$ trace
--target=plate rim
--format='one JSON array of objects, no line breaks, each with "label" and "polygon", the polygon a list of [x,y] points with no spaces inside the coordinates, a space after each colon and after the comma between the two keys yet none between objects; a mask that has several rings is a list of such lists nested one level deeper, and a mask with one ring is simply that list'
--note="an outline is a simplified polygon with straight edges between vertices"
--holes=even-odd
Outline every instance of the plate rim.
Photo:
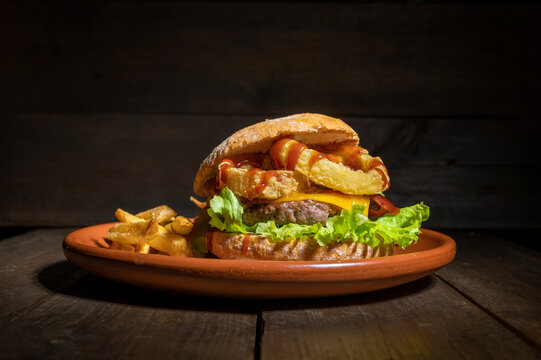
[{"label": "plate rim", "polygon": [[454,259],[456,252],[456,243],[450,236],[431,229],[421,228],[422,233],[420,239],[424,236],[435,238],[441,242],[438,246],[430,249],[408,253],[376,258],[339,261],[281,261],[259,260],[242,260],[175,257],[157,254],[143,254],[118,250],[114,250],[83,244],[77,241],[78,237],[92,230],[104,229],[117,223],[113,222],[88,226],[73,231],[64,238],[62,245],[66,256],[71,262],[70,253],[105,260],[125,263],[140,266],[151,267],[175,271],[195,273],[199,276],[210,276],[216,279],[260,281],[273,282],[297,282],[308,283],[313,282],[360,281],[370,279],[389,278],[381,270],[384,266],[388,271],[398,267],[402,270],[394,276],[404,276],[424,272],[432,272],[448,264]]}]

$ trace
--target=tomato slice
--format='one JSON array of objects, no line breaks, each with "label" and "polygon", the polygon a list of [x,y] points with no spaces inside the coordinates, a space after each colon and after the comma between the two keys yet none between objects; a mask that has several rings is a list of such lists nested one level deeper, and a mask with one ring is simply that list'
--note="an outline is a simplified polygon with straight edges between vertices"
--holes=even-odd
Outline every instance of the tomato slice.
[{"label": "tomato slice", "polygon": [[387,212],[386,210],[382,208],[376,203],[377,204],[371,204],[369,209],[369,213],[368,215],[370,219],[378,218],[382,216]]},{"label": "tomato slice", "polygon": [[381,195],[377,194],[371,196],[371,201],[369,211],[369,218],[377,218],[382,216],[387,213],[392,215],[396,215],[400,213],[400,208],[395,207],[387,198]]}]

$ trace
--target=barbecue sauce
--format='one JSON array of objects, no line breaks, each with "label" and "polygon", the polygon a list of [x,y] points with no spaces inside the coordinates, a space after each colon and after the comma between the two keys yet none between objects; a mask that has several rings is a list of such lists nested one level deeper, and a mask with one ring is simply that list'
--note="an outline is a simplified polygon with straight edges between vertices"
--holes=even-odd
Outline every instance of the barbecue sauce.
[{"label": "barbecue sauce", "polygon": [[263,162],[264,156],[263,154],[246,154],[241,156],[233,157],[231,159],[236,165],[236,167],[241,167],[245,165],[249,165],[252,167],[261,167]]},{"label": "barbecue sauce", "polygon": [[248,249],[250,238],[250,234],[245,234],[243,240],[242,251],[244,256],[247,256]]},{"label": "barbecue sauce", "polygon": [[225,184],[227,181],[227,169],[231,167],[238,168],[247,165],[251,166],[253,168],[260,168],[262,164],[264,156],[263,154],[246,154],[246,155],[224,159],[219,165],[218,168],[220,172],[220,181]]},{"label": "barbecue sauce", "polygon": [[308,147],[304,145],[304,144],[296,142],[295,141],[290,147],[287,154],[287,160],[286,162],[287,166],[287,170],[294,171],[297,164],[300,156],[303,150],[304,150]]},{"label": "barbecue sauce", "polygon": [[285,138],[278,141],[270,148],[269,153],[270,156],[273,162],[273,165],[275,169],[282,169],[283,167],[280,160],[280,154],[284,146],[290,139],[286,138]]},{"label": "barbecue sauce", "polygon": [[387,169],[381,160],[374,158],[370,161],[366,169],[362,161],[362,155],[366,153],[366,150],[359,146],[349,145],[342,145],[334,149],[333,153],[338,156],[342,158],[342,162],[344,165],[349,167],[353,170],[361,170],[365,171],[376,170],[380,176],[383,182],[383,188],[387,190],[389,182],[385,172],[387,171]]},{"label": "barbecue sauce", "polygon": [[236,164],[230,159],[225,159],[220,163],[218,168],[219,170],[220,178],[220,182],[224,184],[227,182],[227,169],[231,168],[232,167],[236,167]]},{"label": "barbecue sauce", "polygon": [[335,145],[326,148],[329,153],[339,159],[339,162],[353,170],[364,170],[361,155],[368,153],[365,149],[359,146],[351,145]]},{"label": "barbecue sauce", "polygon": [[[260,172],[264,171],[262,170],[257,168],[253,168],[248,170],[248,176],[249,180],[248,183],[250,184],[254,183],[255,180],[256,182],[256,177],[258,177]],[[257,192],[256,190],[256,186],[251,186],[246,189],[248,199],[252,199]],[[265,190],[263,188],[261,191]]]},{"label": "barbecue sauce", "polygon": [[379,160],[374,158],[370,161],[369,165],[368,170],[376,170],[380,176],[383,182],[383,189],[387,189],[388,185],[389,182],[387,177],[383,170],[379,167],[381,166],[387,170],[385,166],[382,161]]},{"label": "barbecue sauce", "polygon": [[[259,177],[259,183],[247,190],[250,191],[253,187],[253,191],[255,194],[259,194],[263,192],[267,186],[271,178],[276,178],[276,181],[281,182],[284,175],[274,170],[270,170],[268,171],[264,171],[260,172]],[[284,176],[288,176],[287,174]]]},{"label": "barbecue sauce", "polygon": [[314,151],[311,155],[311,156],[309,160],[309,172],[315,164],[317,162],[324,159],[328,159],[330,161],[334,163],[340,163],[340,158],[332,154],[326,154],[319,152]]},{"label": "barbecue sauce", "polygon": [[250,184],[256,184],[246,189],[248,199],[252,199],[257,195],[263,192],[272,178],[276,178],[276,181],[281,182],[284,176],[289,177],[289,174],[283,174],[275,170],[270,170],[266,171],[260,168],[263,161],[263,154],[250,154],[245,156],[222,160],[219,166],[220,182],[225,185],[227,181],[227,170],[230,168],[238,168],[244,165],[254,166],[247,171]]},{"label": "barbecue sauce", "polygon": [[[234,167],[237,168],[247,165],[253,167],[248,170],[249,184],[255,184],[246,189],[248,199],[252,199],[263,192],[273,176],[278,181],[282,181],[282,176],[287,176],[275,170],[271,170],[265,171],[260,168],[263,161],[263,154],[250,154],[222,160],[219,166],[219,174],[221,184],[226,184],[227,180],[227,169]],[[309,179],[312,168],[320,160],[327,159],[332,162],[345,165],[349,167],[353,170],[361,170],[365,171],[376,170],[381,177],[384,184],[384,188],[387,188],[389,183],[385,173],[380,167],[386,168],[384,164],[378,159],[372,159],[365,170],[362,161],[362,155],[366,153],[366,150],[359,146],[349,145],[341,145],[328,148],[331,153],[327,154],[312,149],[308,164],[308,176],[309,185],[313,185]],[[290,171],[294,171],[301,155],[304,150],[308,148],[306,145],[288,138],[284,138],[279,140],[273,144],[269,151],[273,164],[276,169],[286,169]],[[287,143],[290,143],[285,158],[285,162],[282,162],[280,155]]]},{"label": "barbecue sauce", "polygon": [[[294,171],[299,160],[300,156],[307,146],[299,142],[286,138],[278,141],[272,146],[269,152],[276,168],[284,168],[284,164],[280,160],[280,155],[286,143],[293,141],[293,142],[289,147],[285,159],[285,169],[292,171]],[[323,159],[327,159],[335,163],[340,163],[340,157],[330,154],[326,154],[313,150],[309,162],[309,172],[315,163]]]},{"label": "barbecue sauce", "polygon": [[311,170],[315,163],[323,159],[327,158],[324,154],[317,152],[318,153],[313,153],[310,157],[308,165],[310,170]]},{"label": "barbecue sauce", "polygon": [[304,150],[308,147],[300,142],[294,141],[289,147],[286,155],[286,159],[285,164],[280,161],[280,154],[285,144],[293,140],[286,138],[284,138],[275,143],[271,148],[269,152],[272,159],[276,168],[282,169],[284,168],[291,171],[294,171],[297,164],[299,158],[303,150]]}]

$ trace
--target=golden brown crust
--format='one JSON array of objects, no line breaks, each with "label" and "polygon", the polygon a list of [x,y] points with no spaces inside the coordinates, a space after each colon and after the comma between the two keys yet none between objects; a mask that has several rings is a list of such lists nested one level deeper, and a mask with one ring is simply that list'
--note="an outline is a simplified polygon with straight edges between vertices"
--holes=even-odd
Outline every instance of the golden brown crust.
[{"label": "golden brown crust", "polygon": [[[380,193],[387,190],[390,181],[387,170],[383,163],[379,157],[375,158],[367,154],[359,155],[360,160],[363,164],[362,168],[355,170],[341,163],[336,163],[326,158],[317,158],[318,151],[308,148],[300,149],[294,170],[299,173],[307,177],[316,184],[324,186],[330,189],[336,190],[344,194],[357,195],[371,195]],[[289,155],[289,150],[292,146],[299,145],[298,141],[288,140],[281,146],[281,150],[274,155],[273,159],[278,163],[285,167],[287,163]],[[311,161],[315,158],[319,160],[314,163]],[[371,167],[373,161],[377,166]]]},{"label": "golden brown crust", "polygon": [[295,240],[272,243],[266,237],[255,235],[231,234],[218,231],[214,231],[209,236],[211,252],[219,258],[228,259],[276,260],[281,261],[322,261],[345,260],[363,259],[393,255],[394,251],[394,245],[381,245],[375,248],[372,248],[365,244],[361,244],[350,241],[339,242],[332,242],[320,247],[316,240],[312,239]]},{"label": "golden brown crust", "polygon": [[206,182],[215,177],[218,171],[217,166],[224,158],[237,156],[249,153],[265,153],[277,139],[288,137],[299,141],[307,145],[313,145],[324,146],[339,143],[357,145],[359,140],[355,131],[341,120],[320,114],[304,113],[260,122],[240,130],[235,133],[218,145],[202,163],[195,177],[194,184],[194,192],[201,196],[213,195],[204,186]]},{"label": "golden brown crust", "polygon": [[[295,192],[303,192],[306,188],[308,184],[308,180],[302,174],[285,170],[274,170],[269,173],[272,175],[265,179],[266,184],[261,191],[254,190],[262,183],[262,175],[256,176],[252,176],[247,169],[231,168],[219,171],[227,171],[226,183],[220,183],[218,187],[221,189],[227,186],[235,195],[240,196],[249,200],[255,199],[274,200],[290,195]],[[263,174],[267,173],[264,169],[257,172]]]}]

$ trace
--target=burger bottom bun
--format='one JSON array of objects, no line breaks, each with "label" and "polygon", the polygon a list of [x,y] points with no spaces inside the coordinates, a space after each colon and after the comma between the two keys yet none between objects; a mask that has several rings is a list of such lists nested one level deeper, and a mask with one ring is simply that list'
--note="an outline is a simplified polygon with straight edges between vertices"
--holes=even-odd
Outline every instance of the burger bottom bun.
[{"label": "burger bottom bun", "polygon": [[325,261],[342,260],[363,259],[387,256],[394,254],[394,244],[382,245],[372,248],[367,245],[349,241],[328,243],[324,246],[320,246],[315,239],[311,238],[299,240],[283,241],[274,243],[269,241],[267,237],[250,234],[233,234],[216,231],[207,234],[209,249],[216,256],[223,259],[242,259],[265,260],[292,261]]}]

